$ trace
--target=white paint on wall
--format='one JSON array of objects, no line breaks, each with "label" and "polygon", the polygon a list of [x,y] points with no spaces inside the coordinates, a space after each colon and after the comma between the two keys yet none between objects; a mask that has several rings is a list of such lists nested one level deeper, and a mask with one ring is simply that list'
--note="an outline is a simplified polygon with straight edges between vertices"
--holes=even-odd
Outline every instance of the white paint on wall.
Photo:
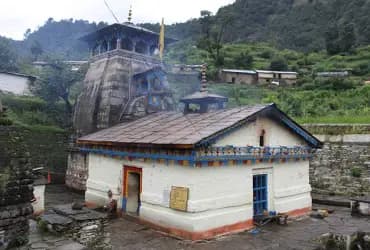
[{"label": "white paint on wall", "polygon": [[35,184],[33,193],[36,200],[33,202],[32,203],[34,214],[39,214],[43,212],[45,208],[44,205],[45,197],[45,185],[36,185]]},{"label": "white paint on wall", "polygon": [[287,129],[282,125],[271,119],[266,117],[257,117],[256,120],[251,122],[244,125],[239,129],[232,132],[226,136],[218,140],[214,145],[217,146],[222,146],[231,145],[239,147],[252,146],[259,146],[259,139],[263,129],[265,132],[265,146],[296,146],[307,145],[299,136]]},{"label": "white paint on wall", "polygon": [[18,95],[30,95],[29,86],[30,81],[28,77],[15,75],[7,73],[4,73],[0,72],[0,91],[9,92]]}]

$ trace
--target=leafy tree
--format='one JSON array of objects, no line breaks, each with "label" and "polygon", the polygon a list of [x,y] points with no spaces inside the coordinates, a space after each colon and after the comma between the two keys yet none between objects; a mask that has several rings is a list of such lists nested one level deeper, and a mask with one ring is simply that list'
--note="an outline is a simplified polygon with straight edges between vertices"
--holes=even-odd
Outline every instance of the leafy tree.
[{"label": "leafy tree", "polygon": [[244,69],[251,68],[253,64],[253,56],[248,53],[250,52],[246,51],[241,53],[236,57],[234,59],[234,64],[236,68]]},{"label": "leafy tree", "polygon": [[288,65],[285,59],[280,57],[276,57],[271,61],[269,69],[271,70],[281,71],[288,70]]},{"label": "leafy tree", "polygon": [[339,34],[338,27],[335,25],[334,25],[330,27],[329,28],[325,34],[326,49],[328,54],[331,55],[337,54],[338,53],[342,50],[341,49],[339,45]]},{"label": "leafy tree", "polygon": [[225,30],[232,21],[232,16],[224,16],[218,20],[211,16],[211,12],[207,11],[201,11],[201,30],[202,34],[200,39],[198,41],[198,47],[207,51],[214,62],[216,67],[222,66],[224,63],[224,56],[222,52],[223,44],[223,37]]},{"label": "leafy tree", "polygon": [[32,45],[30,49],[31,53],[32,54],[34,58],[32,59],[37,60],[38,60],[39,56],[43,53],[43,50],[41,44],[36,40],[35,40]]},{"label": "leafy tree", "polygon": [[355,45],[356,43],[356,37],[355,33],[354,24],[352,23],[348,23],[344,25],[343,31],[341,37],[340,44],[342,53],[343,52],[350,52]]},{"label": "leafy tree", "polygon": [[72,71],[70,66],[66,64],[59,60],[54,61],[48,61],[49,66],[44,69],[41,73],[40,78],[36,82],[32,88],[32,92],[46,101],[53,104],[60,100],[64,101],[68,114],[72,114],[72,105],[70,99],[70,92],[73,85],[78,82],[82,80],[84,73],[83,71]]},{"label": "leafy tree", "polygon": [[17,60],[16,55],[13,51],[9,42],[7,39],[0,37],[0,71],[17,71]]}]

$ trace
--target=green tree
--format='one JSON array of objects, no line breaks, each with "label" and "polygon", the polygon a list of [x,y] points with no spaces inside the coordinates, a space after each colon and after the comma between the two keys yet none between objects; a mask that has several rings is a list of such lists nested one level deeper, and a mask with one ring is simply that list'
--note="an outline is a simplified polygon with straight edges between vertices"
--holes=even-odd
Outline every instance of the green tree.
[{"label": "green tree", "polygon": [[0,37],[0,71],[17,71],[17,59],[16,55],[13,51],[8,40],[4,38]]},{"label": "green tree", "polygon": [[280,57],[276,57],[274,58],[273,58],[270,64],[270,70],[282,71],[287,70],[288,70],[288,66],[287,62],[284,58]]},{"label": "green tree", "polygon": [[38,60],[39,56],[43,53],[43,50],[41,45],[36,39],[31,46],[30,49],[32,55],[34,60]]},{"label": "green tree", "polygon": [[83,71],[72,71],[70,66],[66,64],[59,60],[54,61],[48,61],[49,66],[44,69],[41,73],[40,78],[36,82],[32,88],[32,92],[46,101],[53,104],[60,100],[64,101],[68,114],[71,115],[72,113],[72,106],[70,98],[70,94],[72,86],[83,79],[84,73]]},{"label": "green tree", "polygon": [[325,41],[327,53],[330,55],[333,55],[338,53],[342,50],[341,49],[339,45],[339,33],[337,25],[332,25],[334,26],[329,27],[325,34]]},{"label": "green tree", "polygon": [[349,52],[352,50],[356,43],[356,37],[354,25],[353,23],[346,23],[344,26],[341,36],[340,43],[341,51],[344,52]]},{"label": "green tree", "polygon": [[234,59],[234,65],[236,68],[243,69],[251,68],[254,60],[252,55],[250,55],[248,51],[246,51],[241,53],[236,57]]}]

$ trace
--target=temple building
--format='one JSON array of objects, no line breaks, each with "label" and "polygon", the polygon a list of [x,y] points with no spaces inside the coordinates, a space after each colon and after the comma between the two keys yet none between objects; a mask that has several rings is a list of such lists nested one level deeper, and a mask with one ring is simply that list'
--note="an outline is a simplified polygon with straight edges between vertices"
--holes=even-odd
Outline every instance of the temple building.
[{"label": "temple building", "polygon": [[[76,136],[80,136],[110,127],[123,121],[132,120],[156,112],[174,110],[175,105],[162,62],[158,55],[160,51],[159,47],[173,43],[175,39],[163,38],[163,45],[159,34],[131,23],[131,11],[127,22],[114,24],[96,31],[81,38],[88,45],[90,52],[89,66],[84,80],[82,92],[77,101],[75,109],[73,122]],[[77,147],[72,147],[69,157],[66,179],[67,186],[79,190],[86,190],[87,162],[86,154],[79,151]]]},{"label": "temple building", "polygon": [[253,221],[255,217],[269,212],[278,213],[285,213],[290,216],[298,216],[308,213],[311,209],[311,187],[309,183],[309,159],[314,149],[321,146],[321,142],[281,111],[275,104],[258,105],[224,109],[227,98],[209,93],[204,78],[200,91],[181,100],[184,104],[184,112],[167,111],[149,115],[134,121],[125,122],[104,130],[81,137],[77,141],[79,149],[87,154],[89,174],[85,196],[86,204],[93,206],[102,206],[107,203],[107,191],[112,190],[114,199],[118,200],[118,211],[136,217],[154,227],[170,234],[186,239],[197,240],[209,238],[219,235],[246,230],[253,227]]}]

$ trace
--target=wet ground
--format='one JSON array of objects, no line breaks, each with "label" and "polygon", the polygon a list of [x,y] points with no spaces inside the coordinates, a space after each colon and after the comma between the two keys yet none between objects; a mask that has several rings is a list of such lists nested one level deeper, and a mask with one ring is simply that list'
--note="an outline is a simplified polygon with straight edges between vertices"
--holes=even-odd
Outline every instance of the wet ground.
[{"label": "wet ground", "polygon": [[[207,241],[196,242],[184,241],[173,238],[151,229],[147,226],[138,224],[131,219],[127,218],[121,218],[113,220],[109,225],[107,230],[110,234],[110,241],[112,245],[112,249],[172,249],[199,249],[203,250],[212,249],[259,249],[263,250],[272,249],[314,249],[319,246],[317,240],[320,236],[329,232],[346,235],[354,233],[358,231],[370,232],[370,218],[359,218],[351,216],[349,208],[339,207],[331,207],[320,205],[313,205],[317,208],[332,208],[334,212],[324,219],[317,219],[309,217],[301,218],[300,220],[290,221],[288,225],[282,226],[274,224],[269,224],[252,232],[247,232],[221,237]],[[46,193],[46,207],[50,207],[50,205],[70,203],[74,201],[83,199],[83,195],[74,193],[61,185],[47,186]],[[58,241],[53,238],[52,241]]]}]

